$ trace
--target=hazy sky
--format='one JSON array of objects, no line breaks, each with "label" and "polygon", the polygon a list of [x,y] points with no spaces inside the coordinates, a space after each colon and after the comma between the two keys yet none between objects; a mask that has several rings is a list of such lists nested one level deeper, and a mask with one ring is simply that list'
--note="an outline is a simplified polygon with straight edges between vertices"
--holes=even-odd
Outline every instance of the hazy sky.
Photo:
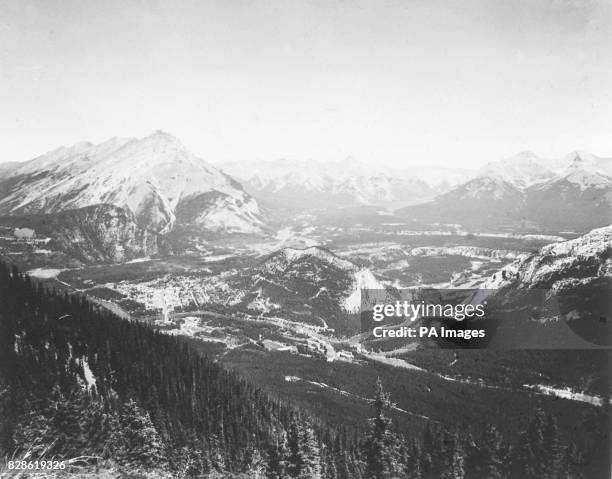
[{"label": "hazy sky", "polygon": [[402,0],[341,1],[241,0],[166,1],[0,0],[0,161],[29,159],[53,148],[85,140],[99,142],[113,136],[144,136],[159,128],[174,134],[192,151],[210,161],[288,158],[341,159],[351,155],[362,160],[409,164],[475,165],[529,148],[544,156],[559,156],[573,149],[584,149],[603,156],[612,156],[612,21],[610,0]]}]

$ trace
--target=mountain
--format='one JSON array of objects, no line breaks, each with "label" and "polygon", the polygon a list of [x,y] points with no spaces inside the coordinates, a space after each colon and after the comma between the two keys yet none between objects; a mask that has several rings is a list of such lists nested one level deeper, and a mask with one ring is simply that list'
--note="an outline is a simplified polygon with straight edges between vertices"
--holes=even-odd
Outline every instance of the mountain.
[{"label": "mountain", "polygon": [[140,257],[158,254],[162,249],[163,237],[153,231],[140,227],[130,212],[112,205],[102,204],[73,210],[61,211],[56,213],[6,217],[0,219],[0,226],[15,228],[26,228],[33,231],[34,237],[47,237],[52,240],[46,246],[51,250],[60,251],[84,263],[97,262],[122,262]]},{"label": "mountain", "polygon": [[554,168],[558,174],[573,164],[577,159],[608,176],[612,176],[612,158],[604,158],[582,150],[575,150],[557,160],[548,161],[549,166]]},{"label": "mountain", "polygon": [[521,221],[524,205],[524,195],[522,191],[511,183],[504,180],[499,177],[479,176],[468,181],[424,204],[411,206],[400,210],[399,214],[412,220],[423,223],[441,223],[460,224],[470,227],[482,227],[486,225],[504,226],[514,224]]},{"label": "mountain", "polygon": [[595,229],[577,238],[544,246],[534,253],[526,256],[522,255],[491,277],[478,286],[482,289],[502,289],[510,286],[516,289],[550,289],[557,290],[598,283],[602,280],[612,280],[612,224],[604,227]]},{"label": "mountain", "polygon": [[13,170],[17,168],[21,163],[17,162],[2,162],[4,163],[0,163],[0,180],[4,177],[5,177],[11,174]]},{"label": "mountain", "polygon": [[553,231],[574,231],[583,232],[612,222],[612,178],[609,174],[612,169],[612,159],[601,158],[581,152],[575,152],[559,160],[542,160],[530,152],[523,152],[514,157],[485,165],[475,177],[426,203],[412,206],[400,210],[400,214],[419,222],[441,222],[459,224],[470,227],[491,228],[509,227]]},{"label": "mountain", "polygon": [[486,297],[489,306],[496,312],[492,315],[501,319],[495,340],[507,347],[544,348],[575,349],[589,347],[587,343],[612,346],[612,239],[612,225],[596,229],[575,239],[545,246],[535,253],[508,266],[481,284],[475,298],[480,302]]},{"label": "mountain", "polygon": [[607,165],[602,162],[596,162],[583,158],[577,154],[570,165],[549,181],[533,185],[525,191],[525,213],[535,223],[559,230],[582,231],[606,224],[612,223],[612,177],[606,174]]},{"label": "mountain", "polygon": [[437,192],[466,179],[470,174],[462,169],[426,167],[402,169],[383,167],[362,162],[350,158],[339,162],[330,162],[279,160],[251,162],[233,162],[220,165],[222,169],[240,180],[251,194],[272,206],[288,206],[304,209],[359,205],[382,205],[405,204],[423,201],[434,196]]},{"label": "mountain", "polygon": [[230,177],[191,153],[172,135],[159,131],[143,139],[125,138],[114,138],[96,145],[86,142],[59,148],[10,170],[0,182],[0,214],[13,215],[52,213],[100,204],[112,204],[132,214],[140,226],[164,234],[183,222],[208,231],[228,233],[258,233],[262,231],[263,221],[256,201],[242,190],[242,186]]},{"label": "mountain", "polygon": [[384,285],[366,268],[361,268],[353,263],[339,257],[325,248],[316,246],[304,249],[286,248],[273,253],[253,269],[250,276],[250,288],[255,296],[250,298],[251,306],[256,308],[266,304],[265,312],[269,311],[269,306],[291,312],[293,318],[300,320],[311,318],[316,322],[316,326],[328,326],[342,330],[353,330],[358,326],[354,320],[347,319],[351,315],[356,315],[360,310],[362,289],[385,289]]},{"label": "mountain", "polygon": [[519,280],[519,288],[547,288],[560,289],[593,283],[605,278],[612,279],[612,225],[593,230],[586,234],[575,239],[549,245],[544,247],[538,252],[530,256],[521,262],[518,268]]},{"label": "mountain", "polygon": [[540,158],[530,151],[524,151],[513,157],[494,162],[488,163],[478,171],[478,176],[482,176],[501,180],[507,182],[520,189],[530,186],[533,184],[549,180],[554,177],[554,170],[549,166],[547,161]]}]

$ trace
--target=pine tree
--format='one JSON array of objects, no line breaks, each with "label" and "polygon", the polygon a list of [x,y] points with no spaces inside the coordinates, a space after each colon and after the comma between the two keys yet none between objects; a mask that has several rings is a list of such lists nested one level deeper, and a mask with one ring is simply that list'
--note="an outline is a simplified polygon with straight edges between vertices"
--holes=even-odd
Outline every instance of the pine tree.
[{"label": "pine tree", "polygon": [[460,448],[455,451],[453,455],[452,460],[450,471],[451,471],[450,477],[454,479],[463,479],[465,475],[464,456],[464,452]]},{"label": "pine tree", "polygon": [[165,466],[165,460],[163,452],[163,444],[159,435],[150,419],[148,413],[142,411],[133,400],[130,400],[121,407],[119,419],[119,428],[113,436],[114,452],[114,457],[120,462],[127,465],[151,469]]},{"label": "pine tree", "polygon": [[543,433],[543,439],[545,456],[543,459],[543,468],[544,478],[556,479],[562,477],[567,467],[566,460],[567,456],[566,451],[561,442],[557,420],[553,415],[548,415],[546,419],[545,427]]},{"label": "pine tree", "polygon": [[247,475],[246,477],[250,479],[263,479],[269,477],[266,472],[266,464],[260,452],[256,448],[252,453],[248,464],[246,470]]},{"label": "pine tree", "polygon": [[506,454],[506,448],[503,437],[494,425],[490,425],[484,432],[478,445],[477,458],[472,460],[475,462],[475,477],[486,477],[492,479],[499,479],[504,477],[504,465]]},{"label": "pine tree", "polygon": [[415,441],[411,445],[404,461],[405,476],[410,479],[420,479],[423,477],[422,462],[421,455],[422,457],[422,451],[419,443]]},{"label": "pine tree", "polygon": [[277,436],[274,443],[268,448],[267,475],[268,479],[281,479],[287,476],[287,462],[286,458],[287,452],[287,439],[284,430],[280,438]]},{"label": "pine tree", "polygon": [[442,475],[442,479],[463,479],[465,475],[465,453],[462,446],[459,442],[457,435],[455,433],[452,437],[445,451],[446,461],[446,465]]},{"label": "pine tree", "polygon": [[287,464],[287,474],[293,478],[298,478],[300,474],[304,460],[302,456],[302,451],[300,445],[300,431],[298,425],[295,421],[291,421],[287,435],[287,447],[288,451]]},{"label": "pine tree", "polygon": [[529,422],[527,428],[520,432],[518,438],[516,445],[510,455],[510,477],[519,479],[539,479],[544,477],[544,471],[542,465],[546,454],[546,450],[544,442],[544,413],[538,408]]},{"label": "pine tree", "polygon": [[390,395],[384,391],[380,378],[377,379],[375,396],[371,403],[375,410],[375,414],[373,418],[369,419],[370,431],[365,441],[364,447],[366,467],[366,476],[373,479],[384,479],[389,477],[394,473],[398,471],[397,442],[395,437],[390,429],[391,423],[391,419],[385,415],[385,411],[394,406],[390,400]]},{"label": "pine tree", "polygon": [[307,426],[303,428],[301,436],[301,443],[300,445],[302,462],[298,477],[301,479],[321,479],[321,462],[319,446],[315,436],[314,430],[311,427]]}]

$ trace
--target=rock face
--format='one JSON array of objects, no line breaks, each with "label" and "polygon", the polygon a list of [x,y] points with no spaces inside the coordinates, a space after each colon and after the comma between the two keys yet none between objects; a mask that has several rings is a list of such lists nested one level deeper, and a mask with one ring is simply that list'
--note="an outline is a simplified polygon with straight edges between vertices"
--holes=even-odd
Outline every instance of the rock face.
[{"label": "rock face", "polygon": [[520,263],[518,270],[520,282],[518,287],[527,288],[567,288],[585,285],[606,278],[612,281],[612,225],[593,230],[587,234],[572,240],[546,246]]},{"label": "rock face", "polygon": [[604,282],[612,282],[612,224],[592,231],[575,239],[551,244],[543,247],[536,253],[527,256],[521,255],[512,263],[507,265],[494,275],[484,281],[479,287],[483,289],[503,289],[508,288],[515,291],[519,289],[569,289]]},{"label": "rock face", "polygon": [[0,218],[0,223],[18,228],[26,228],[34,230],[36,234],[50,237],[55,248],[83,262],[122,262],[140,257],[158,254],[164,242],[158,233],[140,227],[131,213],[112,205],[97,205],[89,207],[57,213]]},{"label": "rock face", "polygon": [[[203,229],[227,233],[239,232],[256,233],[261,231],[263,224],[257,202],[243,191],[239,183],[191,153],[173,136],[162,131],[142,139],[114,138],[100,144],[81,143],[68,147],[62,147],[9,170],[0,181],[0,214],[13,215],[52,213],[101,204],[111,204],[131,213],[141,227],[160,233],[165,233],[173,229],[177,223],[177,211],[192,210],[195,204],[200,209],[181,219],[192,221],[194,225]],[[207,198],[213,197],[215,201],[200,201],[203,196]]]}]

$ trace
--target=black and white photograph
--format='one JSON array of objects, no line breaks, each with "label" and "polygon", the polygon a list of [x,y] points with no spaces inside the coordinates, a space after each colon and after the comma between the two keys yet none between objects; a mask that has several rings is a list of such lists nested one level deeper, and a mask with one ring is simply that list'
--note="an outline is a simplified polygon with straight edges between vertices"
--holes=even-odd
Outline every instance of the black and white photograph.
[{"label": "black and white photograph", "polygon": [[86,479],[610,479],[612,475],[612,2],[608,0],[0,0],[0,478]]}]

